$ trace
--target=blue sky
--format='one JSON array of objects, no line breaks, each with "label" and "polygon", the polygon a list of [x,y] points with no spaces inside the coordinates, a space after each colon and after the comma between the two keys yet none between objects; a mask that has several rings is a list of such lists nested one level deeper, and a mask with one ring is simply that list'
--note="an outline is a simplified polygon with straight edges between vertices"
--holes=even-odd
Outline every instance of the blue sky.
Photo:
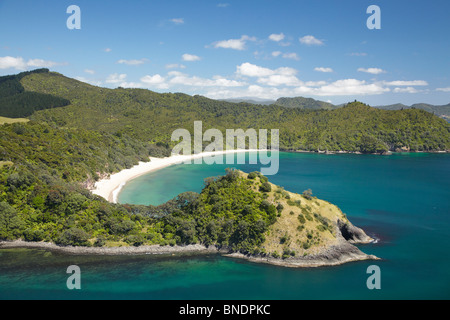
[{"label": "blue sky", "polygon": [[[448,16],[450,1],[382,0],[303,0],[289,1],[250,0],[230,1],[224,0],[106,1],[94,0],[48,1],[0,0],[0,76],[43,67],[95,85],[114,88],[119,86],[145,88],[159,92],[182,92],[193,95],[198,94],[217,99],[247,97],[266,99],[275,99],[282,97],[304,96],[339,104],[357,99],[372,105],[400,103],[409,104],[421,102],[436,104],[450,103],[450,22]],[[369,5],[378,5],[381,11],[381,30],[369,30],[365,22],[372,15],[365,13]],[[77,5],[81,11],[81,29],[68,30],[66,23],[70,15],[66,11],[69,5]]]}]

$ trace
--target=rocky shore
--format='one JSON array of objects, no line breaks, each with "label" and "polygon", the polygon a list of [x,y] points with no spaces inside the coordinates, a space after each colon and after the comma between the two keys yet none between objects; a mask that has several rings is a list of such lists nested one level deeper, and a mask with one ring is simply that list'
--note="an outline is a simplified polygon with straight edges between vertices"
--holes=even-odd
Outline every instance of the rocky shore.
[{"label": "rocky shore", "polygon": [[21,240],[17,240],[13,241],[4,241],[0,242],[0,249],[15,248],[41,249],[69,254],[84,255],[125,255],[148,254],[167,254],[190,253],[217,253],[218,249],[212,246],[208,247],[198,244],[182,246],[164,246],[156,245],[135,247],[133,246],[109,247],[93,247],[71,246],[59,246],[53,243],[43,242],[29,242]]},{"label": "rocky shore", "polygon": [[317,253],[300,257],[292,257],[285,259],[279,258],[275,258],[268,256],[263,257],[261,256],[249,256],[239,253],[224,254],[226,256],[236,258],[241,258],[258,263],[264,263],[286,267],[297,267],[309,268],[314,267],[335,266],[350,262],[369,260],[379,260],[381,259],[373,255],[369,255],[364,253],[355,246],[350,243],[343,238],[340,238],[338,244],[328,247]]},{"label": "rocky shore", "polygon": [[316,267],[340,265],[349,262],[368,260],[379,260],[377,256],[365,254],[352,244],[370,243],[374,240],[369,237],[360,229],[351,225],[344,224],[341,229],[347,230],[347,238],[339,233],[336,244],[325,248],[317,253],[300,257],[292,257],[285,259],[268,256],[255,256],[238,253],[230,253],[228,249],[220,249],[215,246],[211,246],[207,247],[203,245],[197,244],[182,246],[161,246],[157,245],[136,247],[132,246],[112,247],[89,247],[59,246],[53,243],[43,242],[29,242],[21,240],[9,241],[0,241],[0,249],[25,248],[47,250],[66,254],[83,255],[141,255],[145,254],[152,255],[217,254],[221,254],[227,257],[243,259],[253,262],[260,263],[265,263],[279,266],[290,267]]}]

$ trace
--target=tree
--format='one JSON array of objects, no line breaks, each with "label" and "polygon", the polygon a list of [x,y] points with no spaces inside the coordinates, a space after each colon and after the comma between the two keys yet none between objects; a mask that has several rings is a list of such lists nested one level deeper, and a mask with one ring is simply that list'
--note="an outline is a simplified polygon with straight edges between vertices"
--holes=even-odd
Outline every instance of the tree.
[{"label": "tree", "polygon": [[306,189],[308,190],[303,191],[303,197],[305,197],[305,198],[310,200],[312,197],[312,190],[310,189]]},{"label": "tree", "polygon": [[22,229],[24,225],[23,221],[17,216],[17,211],[6,202],[0,202],[0,240],[12,240],[16,238],[22,233]]},{"label": "tree", "polygon": [[88,246],[89,244],[88,240],[90,239],[89,234],[87,234],[84,230],[77,228],[74,227],[63,232],[61,236],[56,240],[56,243],[63,246],[70,246],[68,245],[77,246]]},{"label": "tree", "polygon": [[271,190],[271,184],[269,182],[265,182],[260,186],[259,190],[263,192],[270,192]]}]

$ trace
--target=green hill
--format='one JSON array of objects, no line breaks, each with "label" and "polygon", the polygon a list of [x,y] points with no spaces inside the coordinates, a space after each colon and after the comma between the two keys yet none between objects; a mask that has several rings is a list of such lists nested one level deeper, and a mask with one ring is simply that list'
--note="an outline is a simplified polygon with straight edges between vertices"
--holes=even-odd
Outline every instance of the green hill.
[{"label": "green hill", "polygon": [[71,103],[66,99],[48,94],[28,91],[25,90],[20,82],[20,80],[28,75],[33,74],[48,73],[49,69],[38,69],[33,71],[20,73],[17,75],[6,76],[0,77],[0,116],[14,118],[18,118],[30,116],[32,114],[36,111],[45,109],[65,106]]},{"label": "green hill", "polygon": [[216,128],[225,133],[225,129],[280,129],[280,149],[285,150],[302,150],[315,151],[319,150],[379,153],[389,150],[393,151],[404,147],[413,151],[434,151],[450,149],[450,139],[449,124],[430,113],[416,109],[388,111],[370,107],[358,102],[350,103],[344,107],[332,110],[306,110],[275,105],[265,106],[243,103],[238,104],[179,93],[171,93],[161,94],[142,89],[109,89],[92,86],[50,71],[50,73],[31,73],[21,78],[21,83],[26,91],[47,94],[69,100],[70,104],[64,107],[42,110],[35,113],[29,118],[71,128],[81,128],[118,135],[126,134],[131,137],[143,141],[173,145],[170,140],[171,134],[175,129],[182,128],[188,129],[192,134],[194,121],[201,120],[203,124],[203,129]]},{"label": "green hill", "polygon": [[284,98],[279,98],[274,104],[290,108],[294,108],[307,109],[318,110],[322,109],[329,110],[336,109],[337,107],[330,103],[317,100],[310,98],[298,97],[290,98],[282,97]]}]

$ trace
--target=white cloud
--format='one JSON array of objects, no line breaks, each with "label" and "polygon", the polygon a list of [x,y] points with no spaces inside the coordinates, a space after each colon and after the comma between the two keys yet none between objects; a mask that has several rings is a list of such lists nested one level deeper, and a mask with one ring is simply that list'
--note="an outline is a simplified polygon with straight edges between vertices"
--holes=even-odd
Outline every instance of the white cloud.
[{"label": "white cloud", "polygon": [[334,82],[320,87],[312,90],[311,92],[316,95],[321,96],[331,96],[354,95],[374,95],[383,93],[391,91],[389,89],[384,87],[379,84],[373,83],[369,84],[364,81],[359,80],[355,79],[344,79],[342,80],[338,80]]},{"label": "white cloud", "polygon": [[363,72],[373,74],[375,75],[383,73],[385,73],[387,72],[382,69],[378,68],[358,68],[358,70],[356,71]]},{"label": "white cloud", "polygon": [[275,51],[270,54],[274,57],[276,57],[281,56],[286,59],[300,60],[300,57],[295,53],[283,53],[280,51]]},{"label": "white cloud", "polygon": [[278,34],[271,34],[269,37],[270,40],[277,42],[282,41],[285,37],[286,36],[282,33]]},{"label": "white cloud", "polygon": [[311,35],[307,35],[303,37],[298,40],[303,44],[311,46],[316,45],[322,45],[324,44],[323,41],[318,39]]},{"label": "white cloud", "polygon": [[51,61],[48,61],[40,59],[30,59],[29,61],[28,59],[27,66],[30,67],[35,67],[40,68],[45,67],[49,68],[54,66],[66,64],[67,63],[59,63]]},{"label": "white cloud", "polygon": [[173,21],[173,23],[178,25],[179,24],[184,24],[184,19],[182,18],[175,18],[170,20],[172,23]]},{"label": "white cloud", "polygon": [[121,74],[115,73],[110,75],[109,75],[105,81],[106,83],[117,84],[123,82],[124,82],[127,77],[127,75],[125,74]]},{"label": "white cloud", "polygon": [[428,84],[426,81],[422,80],[414,80],[412,81],[398,81],[384,82],[385,85],[392,86],[428,86]]},{"label": "white cloud", "polygon": [[208,92],[205,95],[211,98],[217,99],[228,98],[249,97],[253,97],[265,99],[276,99],[283,96],[287,97],[304,96],[349,96],[351,97],[361,95],[376,95],[388,92],[391,90],[378,83],[367,83],[367,82],[355,79],[343,79],[330,83],[324,81],[310,82],[302,83],[300,80],[298,85],[293,87],[286,86],[281,88],[274,86],[265,87],[263,84],[270,84],[268,83],[260,83],[261,85],[250,85],[242,89],[230,90],[226,89],[218,90],[215,89]]},{"label": "white cloud", "polygon": [[142,83],[136,82],[129,82],[125,81],[127,77],[127,75],[126,74],[122,74],[114,73],[115,74],[110,74],[105,81],[105,82],[109,84],[113,84],[119,87],[128,88],[140,88],[142,87]]},{"label": "white cloud", "polygon": [[171,71],[173,72],[169,72],[169,76],[174,76],[168,81],[172,84],[199,87],[237,87],[245,85],[245,83],[239,81],[227,79],[221,76],[214,76],[213,79],[207,79],[195,76],[189,76],[180,72],[176,71]]},{"label": "white cloud", "polygon": [[225,8],[227,7],[231,4],[227,3],[220,3],[216,5],[218,6],[216,7]]},{"label": "white cloud", "polygon": [[275,69],[271,69],[255,65],[247,62],[237,66],[236,73],[239,76],[256,77],[258,83],[267,85],[272,86],[293,86],[300,85],[301,81],[295,76],[297,74],[297,70],[287,67],[282,67]]},{"label": "white cloud", "polygon": [[202,59],[200,57],[195,55],[189,54],[185,53],[187,54],[183,54],[182,57],[183,61],[198,61]]},{"label": "white cloud", "polygon": [[84,72],[92,75],[95,74],[95,71],[90,69],[85,69]]},{"label": "white cloud", "polygon": [[157,74],[152,76],[148,75],[145,76],[140,79],[143,82],[147,84],[160,84],[165,82],[165,80],[161,75]]},{"label": "white cloud", "polygon": [[282,57],[287,59],[300,60],[300,57],[297,57],[299,56],[295,53],[284,53]]},{"label": "white cloud", "polygon": [[256,37],[250,37],[246,35],[244,35],[239,39],[233,39],[218,41],[214,43],[213,44],[214,48],[224,48],[228,49],[241,50],[239,51],[245,50],[245,46],[247,41],[256,41]]},{"label": "white cloud", "polygon": [[333,71],[333,69],[328,67],[317,67],[313,69],[318,72],[328,73],[332,73]]},{"label": "white cloud", "polygon": [[275,51],[273,52],[272,53],[273,58],[274,57],[277,57],[283,54],[282,53],[281,51]]},{"label": "white cloud", "polygon": [[137,59],[129,60],[121,59],[117,61],[118,64],[122,64],[131,65],[136,66],[134,65],[139,65],[143,64],[148,61],[148,59],[142,58],[143,59],[135,60]]},{"label": "white cloud", "polygon": [[398,88],[394,88],[393,91],[395,93],[415,93],[419,92],[418,90],[413,87],[408,87],[404,88],[396,87]]},{"label": "white cloud", "polygon": [[437,88],[436,91],[445,92],[450,92],[450,87],[445,87],[447,88]]},{"label": "white cloud", "polygon": [[4,57],[0,57],[0,69],[6,69],[13,68],[17,70],[25,70],[29,68],[49,68],[60,65],[64,65],[68,63],[61,63],[39,59],[30,59],[27,61],[20,57],[15,57],[8,56]]},{"label": "white cloud", "polygon": [[355,52],[350,54],[352,56],[367,56],[367,53],[363,52]]},{"label": "white cloud", "polygon": [[112,49],[110,48],[105,48],[103,51],[108,53],[112,51]]},{"label": "white cloud", "polygon": [[308,81],[304,83],[305,86],[312,87],[319,87],[327,85],[327,82],[325,81]]},{"label": "white cloud", "polygon": [[160,75],[158,74],[152,75],[154,76],[147,75],[141,78],[140,81],[144,83],[146,85],[151,87],[155,87],[159,89],[166,89],[170,86],[166,83],[166,79]]},{"label": "white cloud", "polygon": [[302,84],[302,83],[297,77],[292,75],[287,75],[276,74],[266,77],[262,77],[257,80],[258,83],[276,87],[279,86],[298,86]]},{"label": "white cloud", "polygon": [[270,69],[258,66],[247,62],[248,63],[244,63],[237,67],[236,73],[243,76],[257,77],[261,77],[273,75],[274,71]]},{"label": "white cloud", "polygon": [[178,68],[182,69],[186,68],[186,66],[182,64],[178,64],[174,63],[176,64],[168,64],[165,66],[167,70],[168,69],[174,69]]},{"label": "white cloud", "polygon": [[287,67],[282,67],[274,70],[255,65],[247,62],[237,66],[236,73],[241,76],[258,77],[265,77],[273,75],[284,75],[288,76],[297,74],[297,70]]}]

